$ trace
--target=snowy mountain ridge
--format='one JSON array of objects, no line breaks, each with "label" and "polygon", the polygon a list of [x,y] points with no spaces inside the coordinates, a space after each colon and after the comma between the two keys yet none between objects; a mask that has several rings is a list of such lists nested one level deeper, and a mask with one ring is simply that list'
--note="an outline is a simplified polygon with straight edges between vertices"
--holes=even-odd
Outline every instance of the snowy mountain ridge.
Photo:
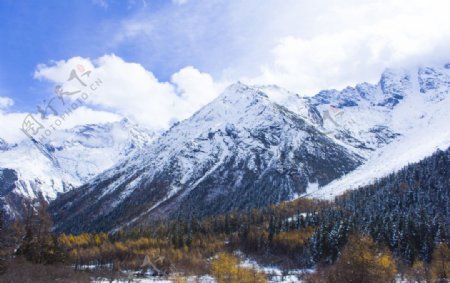
[{"label": "snowy mountain ridge", "polygon": [[[387,115],[385,125],[394,132],[400,134],[392,142],[369,155],[365,164],[349,174],[317,190],[309,191],[306,196],[322,198],[331,198],[342,193],[346,190],[373,183],[377,179],[399,170],[410,163],[416,162],[432,154],[438,149],[445,150],[450,146],[450,130],[449,126],[450,116],[450,65],[443,68],[433,68],[427,67],[419,68],[416,72],[412,71],[406,72],[402,77],[404,88],[393,87],[391,82],[388,90],[395,93],[397,97],[401,97],[398,102],[394,103],[392,110]],[[383,90],[382,80],[377,87]],[[388,74],[394,73],[390,70]]]},{"label": "snowy mountain ridge", "polygon": [[[450,144],[450,102],[449,98],[450,68],[448,64],[443,67],[422,67],[406,70],[385,70],[377,84],[362,83],[339,90],[325,90],[312,97],[301,96],[275,85],[247,86],[241,83],[232,85],[216,99],[189,118],[176,124],[160,136],[133,125],[128,120],[102,125],[86,125],[59,132],[49,144],[42,145],[47,156],[35,149],[31,141],[20,144],[9,144],[0,138],[0,168],[9,169],[1,172],[0,179],[4,185],[0,199],[3,205],[13,202],[17,208],[17,196],[35,199],[41,191],[46,199],[53,200],[59,193],[68,192],[55,205],[58,217],[72,221],[91,212],[99,213],[99,218],[93,220],[88,229],[97,227],[116,228],[107,226],[106,219],[116,217],[120,225],[138,224],[163,215],[182,216],[198,216],[238,209],[264,205],[303,196],[319,198],[331,198],[349,189],[365,185],[430,155],[437,149],[446,149]],[[11,214],[19,213],[10,205]]]},{"label": "snowy mountain ridge", "polygon": [[0,191],[0,202],[8,214],[12,217],[20,215],[21,206],[24,199],[36,199],[41,195],[47,200],[54,200],[58,193],[66,192],[85,183],[98,174],[111,167],[121,160],[144,147],[153,140],[154,134],[138,127],[124,119],[118,122],[102,124],[92,124],[74,127],[73,129],[54,131],[50,142],[44,144],[28,139],[22,141],[18,144],[11,145],[3,141],[0,152],[0,168],[8,169],[14,176],[14,187],[11,191],[4,188]]},{"label": "snowy mountain ridge", "polygon": [[353,170],[362,163],[363,158],[336,143],[298,115],[270,100],[267,94],[256,88],[237,83],[229,87],[216,99],[201,109],[190,118],[174,126],[143,151],[102,174],[85,185],[62,196],[52,203],[52,209],[60,224],[57,229],[74,231],[104,229],[108,230],[115,229],[119,226],[137,224],[159,219],[178,217],[185,218],[206,216],[237,209],[246,209],[276,203],[294,198],[305,192],[311,184],[323,185]]}]

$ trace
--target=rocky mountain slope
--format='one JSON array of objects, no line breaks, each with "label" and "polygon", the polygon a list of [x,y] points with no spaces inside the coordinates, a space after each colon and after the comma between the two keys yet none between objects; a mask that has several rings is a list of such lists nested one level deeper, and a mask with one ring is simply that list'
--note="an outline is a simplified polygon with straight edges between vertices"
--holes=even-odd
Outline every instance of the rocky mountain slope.
[{"label": "rocky mountain slope", "polygon": [[[347,190],[370,184],[376,180],[398,170],[411,163],[417,162],[433,154],[437,149],[444,150],[450,146],[450,129],[449,125],[450,117],[450,65],[448,64],[444,67],[422,67],[417,69],[402,71],[388,71],[384,73],[379,83],[370,87],[371,91],[362,97],[371,98],[390,93],[392,96],[383,101],[389,102],[384,108],[388,107],[388,111],[379,108],[380,100],[371,102],[374,110],[368,111],[361,107],[359,101],[357,106],[344,108],[342,118],[339,122],[347,127],[351,133],[360,132],[361,139],[368,133],[374,132],[373,129],[383,129],[377,132],[375,141],[381,141],[379,148],[366,155],[367,161],[358,169],[327,185],[322,188],[316,188],[305,194],[310,197],[331,199]],[[347,123],[351,118],[361,124],[355,127],[355,123]],[[377,119],[380,120],[375,125],[372,121]]]},{"label": "rocky mountain slope", "polygon": [[449,97],[450,77],[450,64],[442,66],[428,67],[422,67],[405,70],[385,70],[377,84],[362,83],[352,87],[348,87],[340,91],[334,90],[325,90],[312,97],[301,97],[275,86],[265,86],[259,87],[269,94],[271,98],[306,119],[310,116],[310,122],[323,132],[333,139],[366,158],[363,166],[323,187],[317,186],[311,186],[309,192],[303,196],[331,199],[347,190],[352,189],[372,183],[377,179],[399,170],[409,163],[416,162],[432,154],[438,149],[445,150],[450,144],[450,131],[448,125],[450,118],[450,101]]},{"label": "rocky mountain slope", "polygon": [[51,205],[60,230],[75,232],[86,230],[110,230],[160,219],[179,217],[204,216],[237,209],[248,209],[299,197],[332,198],[347,190],[372,183],[378,179],[430,155],[438,149],[446,149],[450,144],[450,101],[449,97],[450,77],[450,64],[439,67],[421,67],[408,70],[386,70],[377,84],[364,83],[341,90],[325,90],[312,97],[305,97],[276,86],[247,86],[239,83],[229,87],[225,92],[190,118],[175,125],[157,139],[146,130],[133,127],[129,121],[105,125],[88,125],[59,133],[51,144],[41,145],[41,152],[29,141],[23,144],[10,144],[0,139],[0,203],[12,215],[19,213],[23,198],[36,198],[41,192],[47,200],[53,200],[58,193],[67,192]]},{"label": "rocky mountain slope", "polygon": [[27,139],[17,144],[8,144],[5,140],[0,140],[0,205],[11,218],[20,216],[23,210],[23,206],[26,199],[31,201],[41,196],[46,200],[53,200],[60,193],[66,192],[85,183],[98,174],[111,167],[124,158],[141,149],[154,138],[153,134],[137,127],[125,119],[119,122],[103,124],[78,126],[72,129],[55,131],[51,138],[51,142],[43,144]]},{"label": "rocky mountain slope", "polygon": [[154,143],[143,151],[101,175],[82,187],[62,196],[52,206],[60,230],[75,232],[86,230],[110,230],[167,218],[211,215],[237,209],[247,209],[303,196],[331,198],[348,189],[369,183],[392,172],[432,154],[437,148],[450,146],[449,130],[447,126],[450,116],[448,93],[450,84],[448,64],[444,67],[423,67],[411,70],[386,70],[377,84],[365,83],[343,89],[322,91],[313,97],[304,97],[275,86],[247,86],[238,83],[230,87],[218,98],[189,119],[174,126]]},{"label": "rocky mountain slope", "polygon": [[238,83],[229,87],[225,92],[190,118],[174,126],[144,151],[102,174],[87,184],[62,196],[52,203],[52,209],[59,224],[56,229],[73,232],[92,230],[112,230],[122,226],[148,222],[156,219],[200,217],[238,209],[258,207],[294,198],[307,191],[308,186],[315,184],[322,186],[354,169],[362,163],[363,159],[360,155],[337,143],[310,123],[311,115],[306,119],[269,99],[268,95],[259,89]]}]

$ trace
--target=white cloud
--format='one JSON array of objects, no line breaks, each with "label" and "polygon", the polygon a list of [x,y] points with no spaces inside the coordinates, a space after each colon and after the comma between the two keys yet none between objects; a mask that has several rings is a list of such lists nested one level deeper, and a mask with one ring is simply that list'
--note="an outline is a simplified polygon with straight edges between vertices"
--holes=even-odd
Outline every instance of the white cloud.
[{"label": "white cloud", "polygon": [[214,99],[220,91],[225,87],[226,83],[219,83],[214,81],[211,75],[203,73],[191,66],[182,69],[171,76],[171,81],[175,88],[176,92],[180,97],[184,103],[188,113],[191,114]]},{"label": "white cloud", "polygon": [[1,97],[0,95],[0,111],[3,110],[7,109],[13,105],[14,103],[13,99],[12,99],[8,97]]},{"label": "white cloud", "polygon": [[5,140],[10,143],[16,143],[26,138],[23,132],[20,131],[21,124],[23,120],[27,114],[25,113],[0,113],[0,124],[2,128],[1,138]]},{"label": "white cloud", "polygon": [[76,81],[68,84],[67,79],[69,72],[81,64],[87,69],[93,70],[91,75],[92,79],[100,78],[102,82],[101,86],[90,94],[87,103],[92,107],[109,111],[131,119],[151,129],[159,130],[168,128],[172,122],[187,118],[200,108],[216,97],[220,91],[221,86],[215,83],[210,75],[202,73],[193,67],[183,68],[173,75],[170,82],[161,82],[149,71],[145,69],[139,64],[126,62],[116,55],[106,55],[93,61],[79,57],[75,57],[65,61],[54,62],[49,65],[40,65],[35,73],[35,78],[49,80],[56,84],[63,84],[63,89],[76,90]]},{"label": "white cloud", "polygon": [[[77,89],[77,84],[66,82],[71,70],[80,66],[91,71],[103,81],[101,88],[89,95],[87,106],[77,109],[64,126],[68,127],[78,124],[111,121],[127,117],[151,129],[165,129],[174,121],[186,118],[217,96],[227,82],[241,80],[248,83],[269,84],[274,83],[303,94],[313,94],[323,88],[338,88],[364,81],[376,81],[384,68],[449,62],[450,32],[447,13],[450,9],[450,2],[443,0],[399,0],[385,1],[353,0],[339,1],[329,0],[317,2],[294,0],[279,1],[269,0],[263,2],[255,0],[214,2],[199,0],[189,2],[175,10],[171,4],[150,14],[146,11],[122,20],[113,34],[107,28],[108,36],[103,40],[112,46],[132,44],[137,52],[142,52],[142,63],[161,73],[169,69],[170,81],[160,81],[151,71],[136,63],[129,63],[114,55],[106,55],[94,60],[78,57],[37,66],[35,79],[49,80],[53,84],[63,84],[66,89]],[[16,138],[20,121],[25,117],[26,113],[5,113],[14,101],[0,95],[0,124],[3,128],[2,137],[9,136]]]},{"label": "white cloud", "polygon": [[154,28],[151,22],[134,20],[135,19],[130,19],[132,20],[127,20],[122,22],[118,31],[115,32],[114,39],[113,37],[109,45],[116,45],[126,41],[131,40],[139,36],[150,36],[154,30]]},{"label": "white cloud", "polygon": [[172,0],[173,3],[179,5],[180,5],[184,4],[188,2],[188,0]]},{"label": "white cloud", "polygon": [[[34,75],[36,79],[49,81],[53,86],[60,85],[64,91],[71,91],[82,90],[89,95],[84,100],[80,93],[64,96],[64,104],[54,96],[52,105],[60,116],[55,115],[49,109],[47,119],[41,119],[40,113],[8,112],[8,108],[15,102],[9,97],[0,97],[0,124],[2,128],[1,138],[11,143],[17,143],[27,138],[21,130],[24,119],[30,114],[47,129],[55,129],[59,130],[72,128],[79,125],[105,123],[118,121],[126,117],[150,129],[157,130],[167,129],[172,122],[189,117],[201,107],[215,98],[224,86],[214,82],[212,77],[192,67],[186,67],[173,74],[169,82],[161,82],[150,72],[146,70],[139,64],[126,62],[114,55],[107,55],[94,60],[78,57],[74,57],[67,60],[52,62],[48,65],[38,65]],[[87,84],[88,88],[84,88],[76,79],[67,81],[72,70],[76,70],[78,75],[83,69],[92,73],[87,77],[81,77],[82,81]],[[96,90],[89,90],[90,83],[99,78],[103,81]],[[72,103],[76,104],[77,108],[68,112],[62,120],[61,115],[69,110]],[[76,102],[81,98],[82,103]],[[51,135],[47,138],[51,141]]]},{"label": "white cloud", "polygon": [[240,1],[236,0],[218,1],[197,0],[189,2],[181,8],[175,9],[170,5],[155,12],[143,11],[123,21],[117,31],[115,44],[128,46],[132,40],[134,50],[143,63],[159,73],[168,69],[172,72],[186,65],[191,65],[211,74],[220,80],[243,81],[259,83],[277,83],[284,87],[301,93],[312,94],[323,88],[339,88],[362,81],[374,82],[385,68],[448,60],[448,49],[450,45],[450,27],[447,13],[450,9],[450,2],[446,0],[345,0],[341,1],[329,0],[320,1],[292,0],[281,1],[275,0],[260,1],[254,0]]},{"label": "white cloud", "polygon": [[342,25],[341,29],[328,32],[323,32],[308,38],[288,36],[282,39],[272,51],[273,60],[265,64],[261,69],[261,75],[247,80],[251,82],[278,84],[290,89],[304,93],[313,94],[322,89],[334,87],[339,88],[367,80],[374,81],[378,79],[381,72],[388,67],[400,67],[422,63],[427,64],[438,62],[443,62],[450,57],[447,51],[441,52],[445,46],[450,48],[450,26],[447,22],[447,12],[450,8],[450,3],[446,1],[393,1],[389,4],[381,1],[360,4],[352,3],[352,7],[344,5],[340,8],[336,8],[329,14],[317,21],[325,25]]}]

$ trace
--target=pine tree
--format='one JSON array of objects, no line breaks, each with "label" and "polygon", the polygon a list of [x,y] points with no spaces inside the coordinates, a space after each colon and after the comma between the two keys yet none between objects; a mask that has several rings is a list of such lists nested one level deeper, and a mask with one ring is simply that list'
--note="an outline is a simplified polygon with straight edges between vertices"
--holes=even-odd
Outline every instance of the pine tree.
[{"label": "pine tree", "polygon": [[52,223],[51,218],[47,211],[48,205],[46,201],[41,197],[34,206],[30,202],[27,206],[25,222],[25,235],[16,253],[24,256],[30,261],[38,263],[51,263],[63,260],[63,254],[58,245],[57,238],[51,233]]},{"label": "pine tree", "polygon": [[4,220],[5,214],[3,209],[0,209],[0,274],[2,274],[6,271],[7,263],[7,258],[8,254],[7,247],[7,237],[4,225]]}]

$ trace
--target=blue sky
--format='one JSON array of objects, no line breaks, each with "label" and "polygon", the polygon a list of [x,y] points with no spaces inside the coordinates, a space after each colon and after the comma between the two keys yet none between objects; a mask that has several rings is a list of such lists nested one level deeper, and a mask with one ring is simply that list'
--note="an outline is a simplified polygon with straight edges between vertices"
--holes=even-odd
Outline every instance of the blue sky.
[{"label": "blue sky", "polygon": [[[55,0],[39,1],[22,1],[6,0],[0,2],[0,35],[4,44],[0,44],[0,84],[2,95],[11,96],[15,101],[14,110],[30,110],[49,93],[42,83],[33,79],[33,74],[38,64],[47,64],[53,60],[62,60],[76,56],[96,58],[106,54],[114,54],[129,62],[137,62],[153,72],[159,79],[166,80],[177,70],[185,66],[193,65],[218,73],[224,67],[218,62],[233,61],[231,55],[239,51],[230,38],[230,34],[221,29],[226,25],[219,22],[226,20],[225,10],[230,6],[216,1],[213,6],[204,1],[200,12],[194,15],[184,5],[169,1],[59,1]],[[145,25],[152,31],[147,32]],[[209,25],[216,27],[210,30]],[[237,42],[243,39],[235,38]],[[135,31],[132,27],[136,23]],[[198,28],[201,24],[205,28]]]},{"label": "blue sky", "polygon": [[[245,42],[252,40],[247,35],[246,26],[241,27],[242,34],[236,36],[233,20],[234,14],[229,12],[233,5],[218,1],[201,1],[191,4],[174,1],[146,1],[142,0],[130,1],[85,1],[20,1],[6,0],[0,2],[0,35],[4,44],[0,44],[0,79],[1,95],[13,97],[15,101],[14,110],[32,110],[36,104],[49,94],[48,89],[42,82],[33,79],[33,74],[38,64],[48,64],[53,60],[62,60],[77,56],[89,58],[97,58],[106,54],[114,54],[129,62],[138,62],[162,80],[168,80],[173,73],[183,67],[192,65],[217,75],[241,57],[236,55],[245,53]],[[246,57],[250,57],[258,52],[247,52]],[[201,6],[194,14],[190,12]],[[242,60],[239,64],[249,64]]]},{"label": "blue sky", "polygon": [[[3,95],[12,96],[16,102],[15,106],[20,109],[33,107],[44,96],[49,94],[42,87],[42,83],[33,80],[33,74],[38,64],[47,63],[52,60],[59,60],[76,56],[95,58],[107,53],[115,53],[124,58],[131,60],[137,59],[133,54],[132,50],[118,46],[108,46],[107,37],[108,32],[122,20],[144,8],[142,3],[134,3],[123,1],[111,1],[106,7],[94,1],[60,1],[56,0],[38,1],[24,1],[6,0],[0,2],[0,37],[3,42],[0,46],[0,83]],[[145,9],[154,10],[161,9],[165,5],[172,4],[164,1],[152,1]]]},{"label": "blue sky", "polygon": [[[312,95],[325,88],[339,88],[365,81],[376,83],[385,68],[410,68],[419,65],[442,64],[450,62],[450,26],[448,22],[449,0],[344,0],[340,1],[278,0],[93,0],[68,1],[50,0],[43,1],[2,0],[0,6],[0,124],[16,119],[14,114],[36,111],[36,105],[52,95],[54,86],[63,83],[68,70],[81,62],[90,66],[110,80],[87,105],[92,117],[105,115],[94,111],[102,111],[133,119],[151,128],[165,128],[174,121],[185,118],[216,97],[225,86],[238,80],[250,84],[275,84],[303,95]],[[80,123],[87,122],[80,117]]]}]

